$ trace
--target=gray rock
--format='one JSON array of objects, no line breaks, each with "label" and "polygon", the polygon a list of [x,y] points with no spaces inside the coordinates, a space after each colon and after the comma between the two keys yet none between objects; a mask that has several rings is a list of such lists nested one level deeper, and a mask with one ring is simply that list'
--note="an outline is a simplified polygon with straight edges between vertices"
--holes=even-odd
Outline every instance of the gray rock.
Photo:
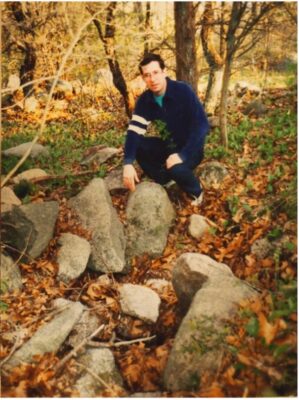
[{"label": "gray rock", "polygon": [[60,236],[59,242],[61,247],[58,253],[57,261],[59,268],[58,274],[58,278],[66,282],[67,282],[80,276],[84,271],[87,265],[91,250],[91,246],[87,240],[76,235],[69,233],[65,233]]},{"label": "gray rock", "polygon": [[164,279],[150,279],[145,282],[145,284],[148,286],[159,293],[164,293],[165,291],[166,290],[170,288],[172,289],[172,283]]},{"label": "gray rock", "polygon": [[202,235],[208,231],[210,227],[205,217],[201,216],[202,215],[192,214],[190,218],[190,222],[188,227],[188,231],[191,236],[197,239],[199,239]]},{"label": "gray rock", "polygon": [[94,375],[100,377],[97,379],[82,367],[81,375],[77,381],[74,388],[79,397],[83,397],[87,398],[94,397],[102,397],[101,394],[105,388],[104,384],[101,384],[100,379],[109,385],[115,385],[122,386],[123,382],[122,378],[115,364],[113,353],[108,349],[88,349],[83,355],[79,357],[78,361],[92,371]]},{"label": "gray rock", "polygon": [[267,238],[261,238],[263,239],[259,239],[254,242],[251,247],[251,253],[255,255],[258,260],[263,259],[265,258],[273,252],[274,248],[274,247],[271,243]]},{"label": "gray rock", "polygon": [[125,284],[119,289],[120,295],[120,300],[121,308],[123,313],[131,316],[136,317],[146,322],[152,323],[156,322],[159,316],[159,308],[161,300],[157,293],[151,289],[144,286],[138,285],[129,284]]},{"label": "gray rock", "polygon": [[67,339],[66,343],[74,348],[81,343],[84,339],[92,334],[101,324],[100,319],[93,313],[89,310],[84,310],[78,322],[74,326],[68,338]]},{"label": "gray rock", "polygon": [[252,115],[258,117],[262,116],[263,115],[267,112],[267,109],[265,105],[259,100],[255,100],[251,102],[245,107],[245,108],[243,112],[244,115]]},{"label": "gray rock", "polygon": [[[8,149],[3,151],[3,155],[8,156],[14,156],[19,157],[21,158],[27,151],[31,145],[31,142],[28,142]],[[30,153],[30,157],[32,158],[36,158],[40,156],[49,156],[49,151],[47,148],[40,144],[35,143],[32,148]]]},{"label": "gray rock", "polygon": [[173,207],[164,188],[160,185],[150,182],[143,182],[137,186],[137,190],[130,195],[126,209],[127,221],[127,227],[126,231],[127,239],[127,257],[139,256],[146,253],[152,256],[158,256],[162,254],[166,245],[169,229],[175,217],[175,212]]},{"label": "gray rock", "polygon": [[70,206],[77,212],[84,227],[92,232],[91,249],[91,254],[90,261],[88,266],[95,271],[100,271],[105,273],[118,272],[124,272],[125,264],[125,239],[123,227],[114,208],[108,190],[102,178],[95,178],[75,197],[69,201]]},{"label": "gray rock", "polygon": [[224,165],[220,163],[215,161],[211,162],[209,162],[205,164],[201,167],[200,178],[204,183],[204,185],[207,189],[212,188],[219,188],[220,185],[224,179],[228,174],[228,171]]},{"label": "gray rock", "polygon": [[69,302],[70,304],[63,308],[59,314],[55,316],[51,321],[44,324],[34,334],[22,347],[15,352],[9,361],[5,364],[5,368],[9,369],[23,363],[32,363],[35,355],[42,355],[49,352],[56,353],[67,337],[78,320],[79,320],[84,308],[82,304],[78,302]]},{"label": "gray rock", "polygon": [[90,152],[91,153],[84,157],[80,164],[83,165],[89,166],[93,163],[95,163],[99,165],[105,162],[114,156],[120,153],[120,149],[114,148],[98,145],[100,146],[96,146],[93,148],[89,149]]},{"label": "gray rock", "polygon": [[53,237],[55,225],[59,209],[57,201],[51,201],[50,202],[34,203],[23,205],[19,207],[15,207],[10,211],[2,214],[2,241],[21,252],[25,251],[25,255],[28,255],[32,258],[39,257],[46,248]]},{"label": "gray rock", "polygon": [[221,127],[220,126],[220,120],[218,116],[210,116],[209,118],[208,116],[208,121],[211,128]]},{"label": "gray rock", "polygon": [[240,97],[244,96],[247,93],[253,94],[257,95],[260,94],[262,89],[258,86],[245,81],[237,81],[235,85],[234,90],[237,96]]},{"label": "gray rock", "polygon": [[172,282],[174,289],[179,300],[180,307],[185,311],[187,310],[191,303],[196,292],[203,287],[204,284],[209,280],[215,282],[219,280],[226,283],[227,279],[233,278],[233,274],[230,268],[226,265],[222,263],[219,263],[206,255],[194,253],[183,253],[177,260],[173,269]]},{"label": "gray rock", "polygon": [[[257,295],[248,285],[226,272],[222,264],[219,271],[216,272],[210,267],[211,274],[208,273],[207,265],[204,270],[205,282],[202,283],[198,282],[198,287],[202,287],[196,293],[188,312],[182,322],[174,341],[173,347],[170,353],[167,363],[164,375],[164,384],[166,389],[171,391],[186,390],[195,390],[199,387],[201,378],[204,374],[212,382],[216,373],[219,369],[222,358],[222,353],[225,337],[228,333],[227,327],[229,319],[236,313],[238,304],[243,300]],[[221,279],[221,270],[223,275],[223,279]]]},{"label": "gray rock", "polygon": [[116,189],[125,189],[124,185],[123,184],[123,169],[121,168],[122,169],[117,169],[109,173],[106,178],[104,178],[106,184],[109,191]]},{"label": "gray rock", "polygon": [[1,260],[0,267],[0,271],[1,285],[2,291],[7,290],[11,291],[17,289],[21,289],[22,287],[22,278],[21,273],[18,267],[12,259],[1,252],[0,256]]},{"label": "gray rock", "polygon": [[4,203],[6,206],[9,205],[9,209],[6,207],[5,206],[6,210],[5,211],[11,210],[13,205],[17,205],[17,206],[22,204],[20,199],[17,197],[11,187],[3,187],[1,190],[1,212],[4,212],[3,205]]},{"label": "gray rock", "polygon": [[24,103],[24,110],[29,113],[33,113],[36,112],[39,107],[39,101],[33,96],[29,96],[31,97],[25,98]]},{"label": "gray rock", "polygon": [[48,176],[48,174],[43,170],[38,168],[34,168],[23,172],[19,174],[15,177],[13,178],[13,182],[16,184],[23,180],[30,181],[36,178],[38,178]]}]

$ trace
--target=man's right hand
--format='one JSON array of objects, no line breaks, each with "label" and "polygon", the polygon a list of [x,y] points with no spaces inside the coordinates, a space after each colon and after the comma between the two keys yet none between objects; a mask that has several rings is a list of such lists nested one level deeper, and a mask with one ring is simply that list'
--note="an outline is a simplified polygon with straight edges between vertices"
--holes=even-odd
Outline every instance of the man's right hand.
[{"label": "man's right hand", "polygon": [[136,171],[133,165],[129,164],[128,164],[124,166],[123,173],[123,183],[125,187],[131,191],[135,191],[135,182],[139,183],[139,179]]}]

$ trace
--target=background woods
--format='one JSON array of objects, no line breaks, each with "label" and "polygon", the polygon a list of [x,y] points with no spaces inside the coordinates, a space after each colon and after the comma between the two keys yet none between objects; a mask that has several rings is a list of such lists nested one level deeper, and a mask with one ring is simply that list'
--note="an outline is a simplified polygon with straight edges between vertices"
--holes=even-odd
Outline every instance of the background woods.
[{"label": "background woods", "polygon": [[[62,316],[56,307],[56,302],[70,301],[74,317],[85,310],[83,325],[88,325],[85,337],[76,337],[74,331],[55,348],[37,356],[27,363],[3,372],[3,394],[8,397],[68,397],[83,393],[92,379],[96,389],[84,397],[114,397],[151,392],[160,397],[225,397],[296,396],[297,358],[297,78],[297,2],[148,2],[1,2],[1,68],[2,76],[1,99],[2,148],[1,163],[1,294],[0,308],[3,334],[0,350],[0,366],[9,365],[30,339]],[[106,229],[111,215],[115,222],[114,236],[120,235],[123,244],[122,229],[139,217],[130,215],[129,194],[121,184],[123,146],[127,126],[137,98],[145,87],[138,70],[138,63],[147,52],[159,52],[165,60],[169,77],[190,83],[206,108],[211,127],[206,143],[204,160],[197,170],[206,193],[201,208],[192,207],[177,187],[167,189],[169,228],[161,255],[150,255],[151,239],[145,239],[146,251],[130,258],[130,269],[124,272],[107,273],[87,268],[66,280],[60,269],[60,253],[72,235],[77,236],[71,250],[83,247],[87,253],[93,239],[92,226],[83,226],[79,211],[70,206],[72,200],[87,190],[85,201],[93,199],[95,178],[102,178],[109,192],[85,209],[95,212],[96,229]],[[197,371],[185,380],[179,367],[173,383],[163,375],[175,357],[172,352],[183,317],[176,285],[195,281],[188,276],[175,280],[174,271],[178,269],[177,260],[188,252],[226,264],[229,272],[259,294],[255,302],[242,301],[237,312],[215,333],[210,325],[192,325],[183,333],[194,341],[184,351],[184,359],[205,355],[215,344],[219,358],[216,371],[210,374]],[[130,290],[130,285],[153,290],[150,303],[159,305],[152,322],[124,312],[121,301],[122,289]],[[39,232],[28,221],[34,214],[30,209],[48,206],[47,232],[52,229],[47,246],[37,255],[32,244]],[[119,372],[93,370],[91,365],[104,365],[108,359],[114,360]],[[9,233],[20,220],[13,220],[14,211],[21,221],[27,221],[28,239],[20,236],[24,228]],[[85,361],[85,350],[104,353],[105,362]],[[151,205],[164,194],[151,192]],[[159,134],[159,125],[149,127],[151,135]],[[38,147],[30,148],[33,140],[38,140]],[[160,246],[163,241],[158,236],[153,238]],[[104,215],[98,204],[106,204]],[[136,232],[136,244],[143,233]],[[195,332],[204,332],[202,337],[196,338]],[[107,251],[114,248],[112,238]],[[195,225],[201,217],[204,225]],[[224,287],[223,292],[231,292],[230,287]]]}]

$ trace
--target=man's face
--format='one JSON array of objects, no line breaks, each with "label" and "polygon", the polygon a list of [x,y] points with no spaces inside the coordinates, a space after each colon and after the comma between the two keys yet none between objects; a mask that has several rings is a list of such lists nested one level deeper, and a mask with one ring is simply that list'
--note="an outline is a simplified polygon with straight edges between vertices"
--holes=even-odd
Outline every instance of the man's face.
[{"label": "man's face", "polygon": [[164,94],[166,90],[167,81],[166,80],[166,75],[165,71],[160,68],[159,62],[155,61],[151,61],[150,63],[142,67],[141,66],[142,72],[142,76],[145,83],[148,89],[152,91],[155,95],[159,96]]}]

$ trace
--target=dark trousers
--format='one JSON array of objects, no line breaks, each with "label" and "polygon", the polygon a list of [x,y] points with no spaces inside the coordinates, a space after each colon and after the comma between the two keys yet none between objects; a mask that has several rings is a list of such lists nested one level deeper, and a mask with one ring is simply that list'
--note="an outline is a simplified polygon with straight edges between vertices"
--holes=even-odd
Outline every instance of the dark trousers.
[{"label": "dark trousers", "polygon": [[136,156],[137,161],[144,172],[148,176],[156,182],[163,185],[173,179],[183,191],[190,195],[198,197],[201,193],[202,190],[198,178],[197,179],[192,170],[199,165],[203,158],[203,150],[199,153],[194,155],[189,159],[182,163],[175,165],[169,169],[166,168],[166,160],[170,154],[172,154],[179,151],[177,149],[173,149],[166,141],[156,137],[142,137],[139,143]]}]

